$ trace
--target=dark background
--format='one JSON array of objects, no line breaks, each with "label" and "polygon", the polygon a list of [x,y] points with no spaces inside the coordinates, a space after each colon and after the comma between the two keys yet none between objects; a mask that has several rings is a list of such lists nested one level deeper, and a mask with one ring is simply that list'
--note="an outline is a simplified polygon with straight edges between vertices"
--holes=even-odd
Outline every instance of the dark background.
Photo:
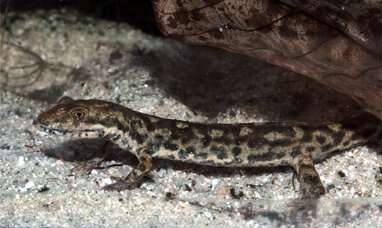
[{"label": "dark background", "polygon": [[47,0],[0,0],[0,8],[3,15],[8,11],[28,11],[42,9],[55,9],[65,7],[75,9],[85,14],[104,19],[120,22],[125,22],[147,33],[154,35],[161,35],[155,23],[154,13],[152,8],[152,4],[150,0]]}]

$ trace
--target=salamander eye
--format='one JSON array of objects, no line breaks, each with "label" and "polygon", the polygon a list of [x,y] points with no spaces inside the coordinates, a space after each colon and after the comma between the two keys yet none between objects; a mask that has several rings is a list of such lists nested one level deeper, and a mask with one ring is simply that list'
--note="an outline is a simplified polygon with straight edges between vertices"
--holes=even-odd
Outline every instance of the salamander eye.
[{"label": "salamander eye", "polygon": [[71,116],[72,114],[73,119],[80,121],[84,119],[87,114],[87,110],[82,108],[75,108],[77,109],[73,109],[71,112]]}]

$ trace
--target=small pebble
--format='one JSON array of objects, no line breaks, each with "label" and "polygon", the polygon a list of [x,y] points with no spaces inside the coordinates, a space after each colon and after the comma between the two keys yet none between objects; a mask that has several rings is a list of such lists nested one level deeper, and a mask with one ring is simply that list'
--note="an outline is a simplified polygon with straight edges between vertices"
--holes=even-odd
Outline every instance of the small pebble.
[{"label": "small pebble", "polygon": [[20,188],[20,190],[19,188],[20,192],[24,193],[28,191],[34,187],[34,183],[33,181],[29,181],[24,185],[25,186]]},{"label": "small pebble", "polygon": [[218,185],[220,182],[220,180],[215,178],[211,180],[211,190],[215,190]]},{"label": "small pebble", "polygon": [[25,161],[24,157],[20,157],[22,156],[18,157],[17,162],[17,166],[21,167],[25,166]]},{"label": "small pebble", "polygon": [[109,177],[101,179],[100,183],[99,183],[101,187],[104,187],[113,183],[113,180]]}]

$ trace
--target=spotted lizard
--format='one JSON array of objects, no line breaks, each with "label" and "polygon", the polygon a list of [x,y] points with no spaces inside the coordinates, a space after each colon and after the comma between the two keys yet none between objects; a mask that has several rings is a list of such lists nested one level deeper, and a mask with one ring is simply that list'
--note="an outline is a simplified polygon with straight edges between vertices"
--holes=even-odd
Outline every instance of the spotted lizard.
[{"label": "spotted lizard", "polygon": [[152,169],[152,159],[158,158],[218,167],[271,167],[288,166],[293,168],[300,183],[300,187],[303,197],[315,198],[325,193],[325,189],[314,166],[315,162],[321,161],[337,151],[342,151],[364,143],[373,138],[378,137],[382,126],[379,120],[373,116],[365,112],[338,123],[329,123],[316,126],[300,123],[266,122],[262,123],[212,124],[191,122],[162,118],[138,112],[114,103],[96,99],[84,100],[77,100],[67,97],[62,97],[55,106],[37,116],[36,122],[41,128],[50,132],[76,135],[80,137],[92,138],[97,137],[106,139],[131,152],[138,158],[139,164],[125,177],[105,187],[108,190],[122,190],[132,188]]}]

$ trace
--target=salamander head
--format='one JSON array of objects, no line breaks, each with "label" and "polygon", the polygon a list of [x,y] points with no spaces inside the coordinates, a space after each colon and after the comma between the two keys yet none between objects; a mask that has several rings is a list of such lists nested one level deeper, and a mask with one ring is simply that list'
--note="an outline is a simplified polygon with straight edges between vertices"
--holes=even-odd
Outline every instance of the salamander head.
[{"label": "salamander head", "polygon": [[51,133],[58,133],[62,134],[71,133],[77,134],[80,136],[84,135],[88,136],[89,135],[97,137],[105,137],[106,135],[115,134],[121,131],[121,119],[123,119],[123,115],[118,105],[109,102],[98,100],[74,100],[68,97],[62,97],[55,106],[44,112],[39,115],[34,123],[40,125],[41,128]]}]

